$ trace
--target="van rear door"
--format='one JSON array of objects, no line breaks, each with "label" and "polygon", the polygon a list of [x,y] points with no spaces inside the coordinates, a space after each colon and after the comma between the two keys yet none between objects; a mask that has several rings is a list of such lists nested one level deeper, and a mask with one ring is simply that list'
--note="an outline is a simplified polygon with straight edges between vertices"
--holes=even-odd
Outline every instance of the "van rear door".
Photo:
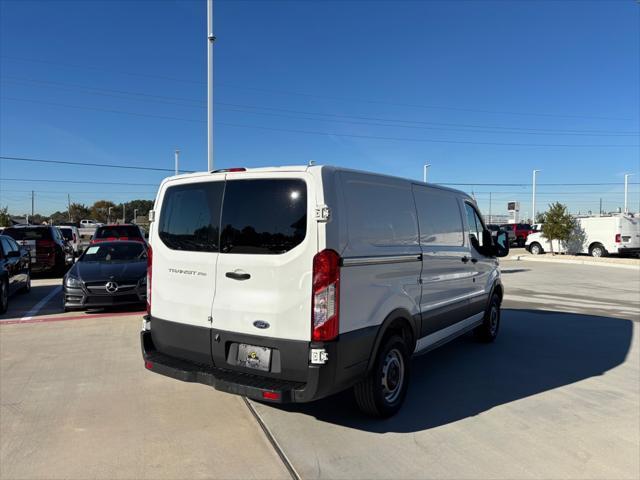
[{"label": "van rear door", "polygon": [[636,218],[628,217],[624,217],[620,218],[620,226],[621,242],[618,246],[619,248],[630,249],[636,249],[640,248],[640,221]]},{"label": "van rear door", "polygon": [[159,217],[154,228],[152,242],[152,258],[151,323],[152,338],[158,350],[166,354],[207,364],[211,363],[211,325],[209,317],[216,288],[216,265],[219,254],[219,232],[220,214],[224,189],[224,174],[218,176],[208,176],[206,181],[194,183],[192,178],[188,184],[184,181],[170,182],[164,186],[160,194]]},{"label": "van rear door", "polygon": [[310,341],[311,332],[311,312],[312,266],[318,243],[316,223],[312,214],[316,201],[311,175],[302,172],[249,173],[228,173],[227,177],[221,222],[220,251],[216,276],[216,293],[212,309],[212,328],[235,333],[290,340]]}]

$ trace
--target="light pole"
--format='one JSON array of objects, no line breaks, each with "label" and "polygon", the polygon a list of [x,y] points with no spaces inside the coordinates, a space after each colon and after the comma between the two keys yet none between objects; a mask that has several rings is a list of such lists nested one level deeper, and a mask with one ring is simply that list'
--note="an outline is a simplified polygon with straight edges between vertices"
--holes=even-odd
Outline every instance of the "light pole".
[{"label": "light pole", "polygon": [[536,211],[535,207],[536,199],[536,179],[537,173],[541,171],[542,170],[538,170],[534,169],[533,171],[532,190],[532,223],[536,223],[536,217],[535,219]]},{"label": "light pole", "polygon": [[423,180],[425,184],[427,181],[428,170],[431,165],[432,164],[425,164],[424,166],[423,175]]},{"label": "light pole", "polygon": [[109,206],[111,207],[108,207],[108,219],[107,223],[111,223],[110,214],[111,216],[111,211],[113,207]]},{"label": "light pole", "polygon": [[634,175],[634,174],[629,173],[624,175],[624,213],[627,214],[628,212],[628,177]]},{"label": "light pole", "polygon": [[213,52],[214,43],[216,38],[213,32],[213,0],[207,0],[207,106],[208,104],[207,113],[208,151],[208,172],[213,171],[214,166],[213,123],[213,70],[214,66],[213,61]]},{"label": "light pole", "polygon": [[137,213],[138,209],[134,209],[134,218],[133,223],[136,224],[137,224]]},{"label": "light pole", "polygon": [[175,152],[174,158],[175,162],[175,175],[178,175],[179,173],[179,158],[180,150],[176,149]]}]

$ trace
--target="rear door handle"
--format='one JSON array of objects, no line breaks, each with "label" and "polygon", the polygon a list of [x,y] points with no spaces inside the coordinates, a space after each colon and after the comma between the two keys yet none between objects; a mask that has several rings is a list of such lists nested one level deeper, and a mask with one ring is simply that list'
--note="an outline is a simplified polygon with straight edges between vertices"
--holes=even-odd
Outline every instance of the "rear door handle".
[{"label": "rear door handle", "polygon": [[469,257],[465,256],[464,255],[461,259],[461,260],[463,263],[467,263],[470,260]]},{"label": "rear door handle", "polygon": [[226,272],[225,276],[232,279],[237,280],[247,280],[251,277],[249,273],[236,272],[234,271],[232,272]]}]

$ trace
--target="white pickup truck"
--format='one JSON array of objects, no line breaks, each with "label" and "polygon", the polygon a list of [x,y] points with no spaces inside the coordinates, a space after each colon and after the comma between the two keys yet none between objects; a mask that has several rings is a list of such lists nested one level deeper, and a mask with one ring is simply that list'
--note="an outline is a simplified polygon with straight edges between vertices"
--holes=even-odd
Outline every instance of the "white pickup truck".
[{"label": "white pickup truck", "polygon": [[93,220],[88,219],[84,219],[79,222],[79,233],[82,238],[86,239],[90,239],[93,235],[97,227],[101,226],[104,224]]},{"label": "white pickup truck", "polygon": [[552,251],[556,253],[569,253],[573,254],[586,253],[595,257],[600,257],[612,254],[640,254],[640,219],[626,215],[616,215],[614,216],[577,218],[577,226],[572,239],[568,242],[553,241],[553,251],[548,239],[544,237],[542,232],[536,232],[528,235],[525,246],[528,251],[535,255]]}]

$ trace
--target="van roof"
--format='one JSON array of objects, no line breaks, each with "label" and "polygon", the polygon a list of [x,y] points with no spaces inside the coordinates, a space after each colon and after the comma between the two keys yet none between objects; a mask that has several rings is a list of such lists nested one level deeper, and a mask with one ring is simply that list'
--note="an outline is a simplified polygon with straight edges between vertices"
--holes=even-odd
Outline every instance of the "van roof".
[{"label": "van roof", "polygon": [[[419,180],[381,173],[361,170],[329,165],[318,165],[314,164],[312,165],[270,166],[266,167],[246,168],[246,172],[256,173],[259,172],[300,172],[318,169],[326,171],[341,171],[375,175],[407,181],[417,184],[422,184],[442,190],[456,193],[462,195],[470,200],[475,201],[470,195],[460,190],[431,183],[425,183]],[[222,175],[229,172],[225,171],[218,171],[208,172],[205,171],[201,172],[196,172],[177,175],[165,178],[162,183],[170,182],[174,180],[193,179],[214,175]]]}]

